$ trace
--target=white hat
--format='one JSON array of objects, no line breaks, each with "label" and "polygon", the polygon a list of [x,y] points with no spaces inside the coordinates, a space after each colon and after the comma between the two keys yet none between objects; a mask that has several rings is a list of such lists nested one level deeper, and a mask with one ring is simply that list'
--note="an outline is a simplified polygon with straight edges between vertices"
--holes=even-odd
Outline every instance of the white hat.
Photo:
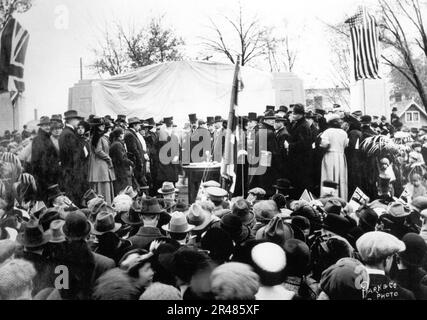
[{"label": "white hat", "polygon": [[376,263],[396,253],[402,252],[406,250],[405,244],[393,235],[383,232],[378,231],[374,231],[363,234],[357,241],[356,246],[358,251],[362,259],[366,263]]},{"label": "white hat", "polygon": [[280,272],[285,269],[286,265],[286,254],[284,250],[278,245],[274,243],[269,242],[265,242],[257,245],[252,249],[251,254],[252,259],[255,264],[263,271],[275,273]]}]

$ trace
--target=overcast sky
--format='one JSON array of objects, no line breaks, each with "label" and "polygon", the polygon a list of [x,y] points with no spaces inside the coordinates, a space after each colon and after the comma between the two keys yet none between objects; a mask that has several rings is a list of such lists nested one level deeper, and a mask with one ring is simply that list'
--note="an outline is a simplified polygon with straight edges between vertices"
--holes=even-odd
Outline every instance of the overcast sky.
[{"label": "overcast sky", "polygon": [[[93,78],[95,73],[87,66],[94,60],[90,49],[106,22],[115,20],[144,25],[149,21],[150,17],[165,14],[165,22],[175,30],[178,35],[182,36],[188,46],[188,57],[195,58],[199,50],[200,36],[205,35],[209,17],[214,17],[218,14],[229,14],[235,12],[238,7],[238,0],[105,0],[34,0],[34,5],[29,12],[16,17],[31,35],[26,61],[25,79],[27,90],[25,94],[26,98],[27,110],[24,121],[32,120],[34,107],[38,109],[38,116],[65,112],[68,102],[68,89],[79,80],[79,58],[83,56],[84,66],[84,77]],[[283,25],[283,21],[287,20],[298,31],[302,32],[300,50],[294,71],[303,79],[306,87],[327,87],[331,69],[323,22],[336,23],[342,21],[346,16],[355,12],[356,6],[364,2],[370,4],[376,0],[297,0],[241,0],[247,16],[257,15],[262,23],[270,25]],[[299,28],[304,25],[304,32]]]}]

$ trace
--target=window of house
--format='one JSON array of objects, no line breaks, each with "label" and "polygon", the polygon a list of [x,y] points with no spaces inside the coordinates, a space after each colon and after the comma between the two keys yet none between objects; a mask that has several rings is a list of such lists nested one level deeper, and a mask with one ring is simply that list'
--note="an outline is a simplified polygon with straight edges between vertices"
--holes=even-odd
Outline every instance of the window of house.
[{"label": "window of house", "polygon": [[410,122],[415,123],[420,121],[420,115],[418,111],[410,111],[406,112],[406,122]]}]

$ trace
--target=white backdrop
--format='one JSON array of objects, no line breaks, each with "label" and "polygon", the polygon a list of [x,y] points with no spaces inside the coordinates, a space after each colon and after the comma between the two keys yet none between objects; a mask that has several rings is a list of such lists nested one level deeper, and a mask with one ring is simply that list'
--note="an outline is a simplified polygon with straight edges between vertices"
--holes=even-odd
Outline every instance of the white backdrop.
[{"label": "white backdrop", "polygon": [[[173,116],[176,124],[183,125],[188,119],[188,114],[196,113],[198,117],[206,119],[206,116],[220,115],[224,118],[228,117],[234,69],[234,65],[212,62],[190,61],[180,61],[153,65],[135,70],[126,74],[113,77],[107,80],[96,81],[92,83],[93,92],[92,99],[92,113],[100,115],[109,114],[113,116],[124,114],[129,117],[136,116],[142,119],[153,117],[158,121],[164,117]],[[273,88],[273,74],[248,67],[242,67],[241,74],[245,89],[239,94],[239,105],[238,114],[243,115],[252,112],[262,113],[267,105],[275,105],[275,92]]]}]

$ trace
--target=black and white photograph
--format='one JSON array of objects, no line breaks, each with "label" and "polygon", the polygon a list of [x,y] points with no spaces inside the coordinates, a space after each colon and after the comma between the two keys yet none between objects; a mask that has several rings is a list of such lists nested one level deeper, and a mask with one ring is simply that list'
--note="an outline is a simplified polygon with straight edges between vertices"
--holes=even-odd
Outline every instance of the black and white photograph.
[{"label": "black and white photograph", "polygon": [[[0,0],[0,300],[89,301],[135,300],[156,318],[188,318],[261,317],[269,301],[288,301],[273,306],[276,313],[296,301],[353,300],[427,300],[427,0],[178,0]],[[164,301],[154,308],[153,301]]]}]

